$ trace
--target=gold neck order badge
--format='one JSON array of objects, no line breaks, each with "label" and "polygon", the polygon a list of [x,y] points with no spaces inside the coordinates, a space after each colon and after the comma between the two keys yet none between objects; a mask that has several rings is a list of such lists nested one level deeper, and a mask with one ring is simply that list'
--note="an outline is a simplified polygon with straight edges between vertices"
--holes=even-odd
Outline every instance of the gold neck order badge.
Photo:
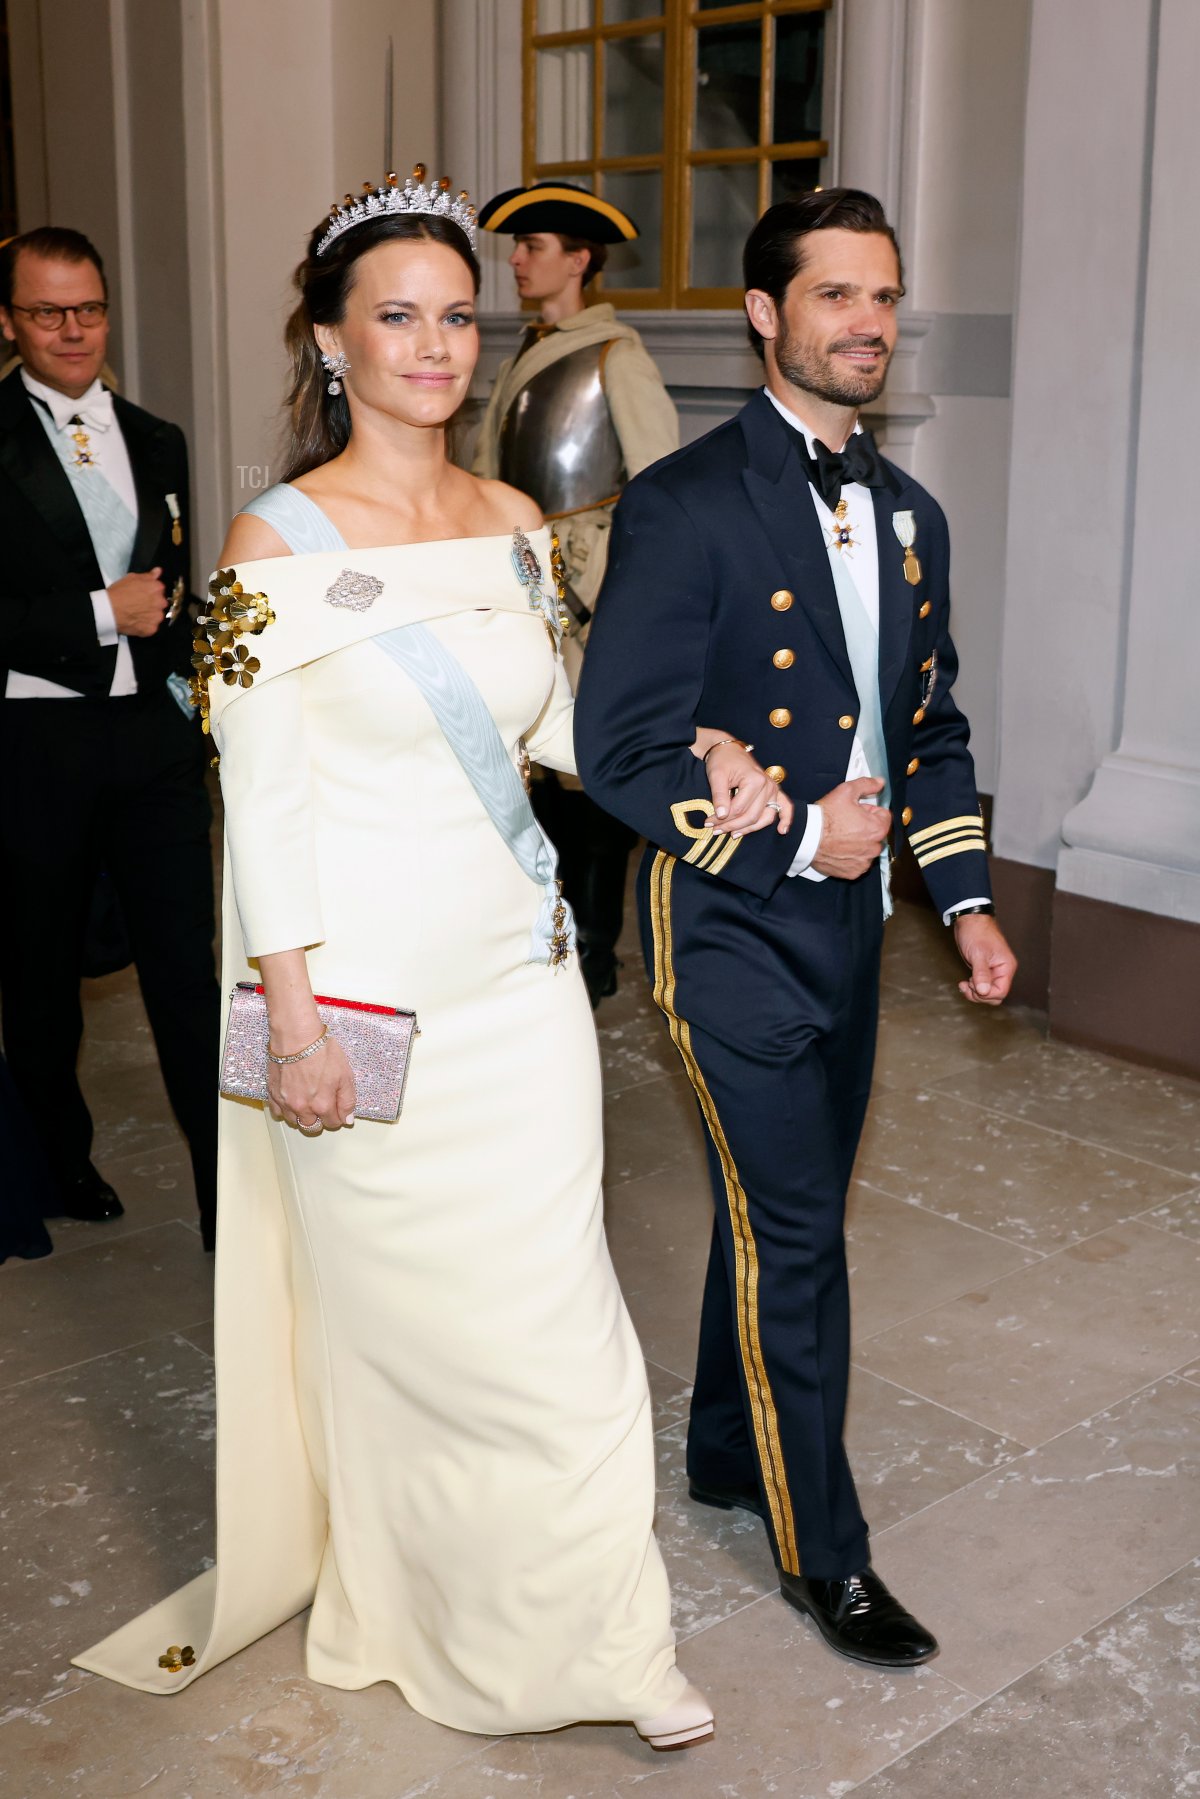
[{"label": "gold neck order badge", "polygon": [[70,421],[71,427],[70,437],[76,447],[71,466],[75,468],[97,468],[97,460],[90,446],[90,437],[80,416],[76,413]]},{"label": "gold neck order badge", "polygon": [[848,518],[848,505],[845,499],[841,497],[833,510],[834,524],[828,528],[830,545],[841,553],[853,550],[860,546],[852,534],[854,528]]}]

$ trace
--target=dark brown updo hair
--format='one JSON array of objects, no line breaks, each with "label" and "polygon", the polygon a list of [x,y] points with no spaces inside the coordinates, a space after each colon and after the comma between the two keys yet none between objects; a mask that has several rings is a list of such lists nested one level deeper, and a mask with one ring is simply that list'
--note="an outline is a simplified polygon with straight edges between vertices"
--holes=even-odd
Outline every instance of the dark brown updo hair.
[{"label": "dark brown updo hair", "polygon": [[287,398],[289,426],[281,479],[286,483],[330,460],[345,448],[351,433],[349,406],[344,391],[336,396],[327,394],[328,379],[313,332],[316,325],[338,325],[343,319],[358,260],[380,244],[391,241],[429,241],[443,245],[459,255],[469,270],[476,296],[480,287],[480,268],[466,235],[457,222],[436,214],[396,214],[376,218],[346,230],[319,259],[315,249],[329,228],[327,219],[312,232],[305,259],[296,270],[294,282],[301,298],[287,321],[285,340],[292,362],[292,382]]}]

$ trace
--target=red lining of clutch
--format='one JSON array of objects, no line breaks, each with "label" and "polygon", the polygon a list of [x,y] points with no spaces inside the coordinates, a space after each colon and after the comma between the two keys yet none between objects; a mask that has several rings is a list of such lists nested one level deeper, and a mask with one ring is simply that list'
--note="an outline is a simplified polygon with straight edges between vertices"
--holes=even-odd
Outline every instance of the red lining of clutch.
[{"label": "red lining of clutch", "polygon": [[[329,1005],[379,1014],[395,1016],[402,1015],[402,1009],[389,1006],[336,998],[314,994],[314,1002],[319,1005]],[[253,987],[253,991],[258,994],[264,994],[264,987],[260,984]]]}]

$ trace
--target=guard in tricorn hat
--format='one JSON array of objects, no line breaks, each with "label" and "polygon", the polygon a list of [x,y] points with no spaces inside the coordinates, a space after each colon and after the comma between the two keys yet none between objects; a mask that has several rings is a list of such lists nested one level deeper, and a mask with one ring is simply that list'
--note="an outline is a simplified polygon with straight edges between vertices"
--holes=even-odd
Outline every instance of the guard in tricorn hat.
[{"label": "guard in tricorn hat", "polygon": [[[550,181],[504,191],[484,205],[478,220],[485,229],[515,237],[511,265],[520,299],[539,308],[515,352],[501,367],[483,419],[473,472],[504,480],[534,497],[559,533],[566,565],[569,607],[574,616],[568,656],[585,642],[592,608],[603,577],[613,505],[627,480],[678,447],[678,418],[658,371],[634,329],[619,321],[611,303],[587,304],[583,290],[604,265],[609,246],[637,238],[635,222],[611,202],[564,182]],[[621,930],[626,866],[634,835],[592,803],[570,776],[550,776],[535,783],[534,807],[559,850],[564,889],[575,911],[581,963],[594,1004],[616,990],[616,942]]]}]

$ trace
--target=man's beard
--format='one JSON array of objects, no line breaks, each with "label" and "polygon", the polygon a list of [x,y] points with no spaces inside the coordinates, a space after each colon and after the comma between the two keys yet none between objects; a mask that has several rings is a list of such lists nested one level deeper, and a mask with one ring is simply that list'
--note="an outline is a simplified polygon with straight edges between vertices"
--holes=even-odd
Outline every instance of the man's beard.
[{"label": "man's beard", "polygon": [[[823,400],[839,405],[860,406],[877,398],[885,382],[891,355],[879,340],[854,340],[844,343],[837,343],[825,352],[817,352],[800,345],[779,313],[779,333],[775,340],[775,359],[779,371],[790,384]],[[855,348],[871,348],[877,344],[881,352],[880,360],[875,369],[838,371],[832,364],[833,351]]]}]

